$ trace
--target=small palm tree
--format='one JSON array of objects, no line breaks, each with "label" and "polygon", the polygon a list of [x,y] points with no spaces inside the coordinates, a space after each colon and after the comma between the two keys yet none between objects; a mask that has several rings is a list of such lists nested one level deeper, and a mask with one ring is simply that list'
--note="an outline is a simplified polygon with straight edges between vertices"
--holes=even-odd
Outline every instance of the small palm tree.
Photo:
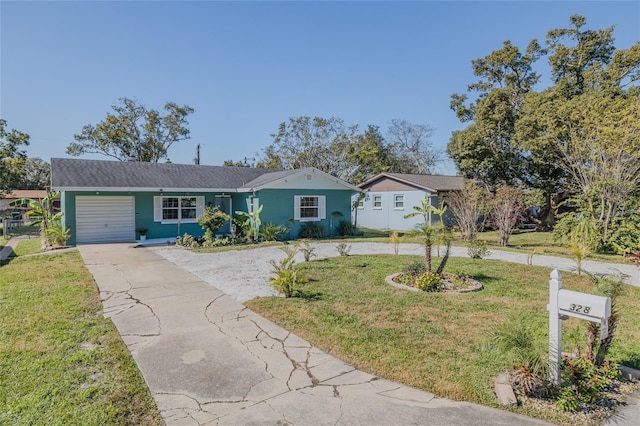
[{"label": "small palm tree", "polygon": [[[407,219],[420,216],[424,218],[423,222],[416,225],[416,234],[420,236],[425,246],[425,266],[427,272],[431,272],[431,255],[432,247],[438,240],[438,229],[432,225],[430,220],[433,213],[441,217],[446,212],[446,207],[438,208],[431,205],[429,197],[425,195],[425,199],[421,201],[420,206],[413,206],[414,212],[408,214],[403,217]],[[443,269],[443,267],[438,269]]]}]

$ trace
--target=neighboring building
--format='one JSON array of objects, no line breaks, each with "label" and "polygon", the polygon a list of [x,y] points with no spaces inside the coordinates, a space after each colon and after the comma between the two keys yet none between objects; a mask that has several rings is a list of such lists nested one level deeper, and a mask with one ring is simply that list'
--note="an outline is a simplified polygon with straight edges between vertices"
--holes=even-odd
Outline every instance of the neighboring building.
[{"label": "neighboring building", "polygon": [[[452,176],[390,173],[381,173],[357,186],[367,194],[354,211],[357,216],[357,226],[362,227],[383,230],[413,230],[417,224],[424,220],[422,215],[405,220],[404,216],[414,212],[413,206],[420,206],[425,197],[429,197],[431,205],[439,208],[444,199],[446,205],[446,194],[451,191],[462,190],[463,177]],[[452,225],[453,217],[448,211],[444,216],[443,220],[446,225]],[[436,215],[432,215],[430,223],[435,223],[440,218]],[[355,195],[353,201],[358,200]]]},{"label": "neighboring building", "polygon": [[[0,197],[0,217],[8,217],[17,220],[27,221],[26,212],[28,209],[28,205],[24,204],[20,206],[10,206],[11,203],[17,200],[24,199],[30,199],[41,202],[47,195],[47,191],[43,189],[44,190],[14,190]],[[59,200],[55,199],[52,207],[54,210],[59,207]]]},{"label": "neighboring building", "polygon": [[[296,236],[302,223],[313,221],[321,223],[327,235],[329,231],[329,212],[341,212],[345,218],[350,216],[352,194],[360,189],[317,169],[277,170],[256,168],[113,161],[53,158],[51,162],[52,190],[60,190],[64,225],[71,229],[70,244],[135,241],[137,228],[148,228],[147,239],[172,239],[185,233],[198,236],[204,232],[195,219],[203,212],[205,206],[216,206],[231,216],[237,211],[251,212],[260,205],[264,206],[260,218],[263,224],[270,223],[291,227],[291,235]],[[231,233],[231,223],[227,223],[219,233]]]}]

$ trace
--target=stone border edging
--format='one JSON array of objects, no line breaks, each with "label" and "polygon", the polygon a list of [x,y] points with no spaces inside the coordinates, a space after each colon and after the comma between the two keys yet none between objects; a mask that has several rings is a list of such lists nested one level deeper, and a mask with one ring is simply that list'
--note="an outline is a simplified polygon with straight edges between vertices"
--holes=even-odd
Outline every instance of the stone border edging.
[{"label": "stone border edging", "polygon": [[[483,290],[483,285],[476,280],[469,278],[474,283],[474,286],[464,289],[460,289],[444,290],[438,293],[456,294],[473,292]],[[397,283],[392,279],[400,274],[396,273],[385,277],[385,281],[392,286],[400,289],[418,292],[424,293],[428,293],[421,290],[417,288]]]}]

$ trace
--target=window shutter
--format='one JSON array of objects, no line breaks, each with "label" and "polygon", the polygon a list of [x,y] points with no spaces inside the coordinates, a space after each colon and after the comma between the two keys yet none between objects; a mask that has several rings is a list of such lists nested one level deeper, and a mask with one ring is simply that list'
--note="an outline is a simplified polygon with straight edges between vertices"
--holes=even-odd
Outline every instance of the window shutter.
[{"label": "window shutter", "polygon": [[326,219],[326,197],[324,196],[318,196],[318,209],[319,219]]},{"label": "window shutter", "polygon": [[202,217],[204,213],[205,196],[197,196],[196,199],[196,217]]},{"label": "window shutter", "polygon": [[301,196],[294,196],[294,220],[300,220],[300,208]]},{"label": "window shutter", "polygon": [[256,212],[259,208],[260,207],[259,198],[255,197],[253,197],[253,205],[252,212]]},{"label": "window shutter", "polygon": [[162,220],[162,197],[160,196],[155,196],[153,197],[154,207],[154,221],[157,222],[161,222]]}]

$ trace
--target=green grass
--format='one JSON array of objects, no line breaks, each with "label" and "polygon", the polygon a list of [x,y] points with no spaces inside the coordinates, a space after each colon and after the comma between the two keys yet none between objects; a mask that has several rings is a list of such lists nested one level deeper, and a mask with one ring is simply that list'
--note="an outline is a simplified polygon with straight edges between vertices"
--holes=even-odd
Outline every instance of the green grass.
[{"label": "green grass", "polygon": [[[310,280],[302,289],[302,297],[289,299],[274,297],[255,299],[245,303],[248,307],[350,364],[365,371],[449,398],[495,406],[499,406],[492,390],[497,375],[509,366],[491,343],[493,333],[505,324],[522,321],[534,328],[541,354],[548,350],[548,315],[547,311],[549,268],[503,263],[494,261],[456,258],[449,261],[446,271],[466,274],[482,282],[485,288],[479,292],[464,294],[415,293],[392,287],[384,282],[384,277],[400,270],[404,265],[419,257],[383,255],[379,256],[350,256],[303,263],[298,266],[301,275]],[[640,366],[640,305],[640,289],[627,286],[627,295],[619,302],[623,314],[611,355],[612,359],[636,368]],[[592,285],[586,278],[565,273],[564,288],[592,293]],[[522,408],[514,408],[521,413],[557,421],[550,413]],[[566,331],[576,326],[580,321],[571,318],[562,325]],[[572,343],[565,340],[567,351]]]},{"label": "green grass", "polygon": [[20,242],[14,250],[13,253],[15,257],[23,256],[37,253],[41,252],[41,241],[39,237],[35,237],[28,240],[24,240]]},{"label": "green grass", "polygon": [[0,267],[0,424],[24,425],[39,424],[63,425],[76,424],[89,425],[162,424],[161,418],[138,370],[112,322],[101,315],[101,304],[95,284],[77,252],[15,259],[2,263]]}]

